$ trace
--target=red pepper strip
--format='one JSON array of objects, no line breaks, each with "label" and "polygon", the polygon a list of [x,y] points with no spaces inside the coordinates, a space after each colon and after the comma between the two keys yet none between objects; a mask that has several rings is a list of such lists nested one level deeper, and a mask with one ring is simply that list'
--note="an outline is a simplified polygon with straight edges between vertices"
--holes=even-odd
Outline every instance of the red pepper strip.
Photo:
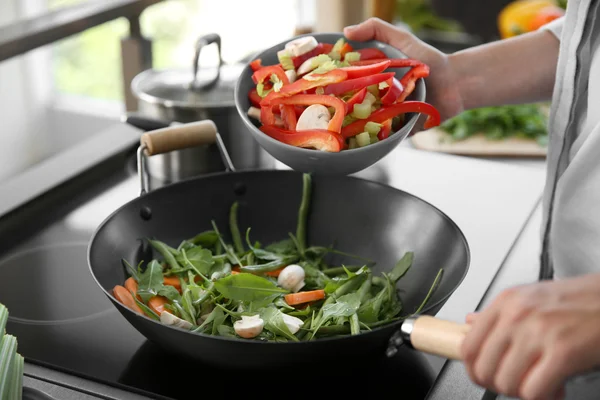
[{"label": "red pepper strip", "polygon": [[280,104],[279,107],[281,115],[285,128],[292,131],[296,131],[297,118],[294,105],[288,105]]},{"label": "red pepper strip", "polygon": [[429,67],[424,64],[412,68],[401,78],[400,83],[403,87],[403,91],[399,97],[398,96],[397,102],[402,102],[411,94],[415,87],[416,81],[421,78],[426,78],[429,74]]},{"label": "red pepper strip", "polygon": [[353,66],[363,66],[375,64],[379,63],[383,61],[390,61],[389,68],[394,68],[413,67],[418,66],[424,64],[423,62],[413,59],[408,59],[396,58],[392,59],[385,58],[381,59],[372,59],[355,61],[350,63]]},{"label": "red pepper strip", "polygon": [[339,133],[341,130],[346,108],[346,104],[339,98],[332,96],[324,95],[299,94],[289,97],[279,97],[271,101],[271,105],[287,104],[292,105],[307,105],[320,104],[329,107],[335,107],[335,112],[333,117],[328,124],[328,130]]},{"label": "red pepper strip", "polygon": [[273,65],[269,66],[266,66],[254,72],[252,78],[255,84],[261,83],[266,79],[268,79],[273,73],[282,81],[284,85],[289,84],[288,78],[283,69],[280,65]]},{"label": "red pepper strip", "polygon": [[276,119],[271,105],[264,105],[266,106],[261,106],[261,110],[260,119],[262,124],[265,125],[275,125]]},{"label": "red pepper strip", "polygon": [[253,71],[257,71],[259,69],[263,68],[261,59],[256,59],[251,62],[250,61],[250,66]]},{"label": "red pepper strip", "polygon": [[424,128],[427,129],[440,124],[440,115],[437,109],[428,103],[417,101],[407,101],[400,103],[396,103],[389,106],[383,106],[374,112],[366,119],[358,120],[344,127],[341,132],[343,137],[346,138],[352,137],[364,131],[366,123],[370,121],[378,123],[382,123],[387,120],[395,117],[400,114],[414,112],[428,114],[428,117],[424,124]]},{"label": "red pepper strip", "polygon": [[386,59],[388,58],[386,54],[380,50],[376,48],[362,48],[364,49],[360,49],[354,50],[360,54],[360,60],[381,59]]},{"label": "red pepper strip", "polygon": [[256,88],[254,88],[249,91],[249,98],[252,105],[256,107],[260,107],[260,103],[262,99],[258,94]]},{"label": "red pepper strip", "polygon": [[302,131],[293,131],[281,129],[275,126],[269,125],[264,125],[259,128],[260,130],[272,138],[286,144],[303,148],[313,148],[321,151],[338,152],[342,150],[344,141],[339,133],[328,131],[329,130],[318,129]]},{"label": "red pepper strip", "polygon": [[342,60],[346,53],[354,51],[353,50],[353,48],[347,41],[342,47],[340,51],[340,54],[342,58]]},{"label": "red pepper strip", "polygon": [[394,103],[403,92],[403,87],[400,83],[395,77],[386,81],[389,86],[385,93],[381,98],[382,105],[389,105]]},{"label": "red pepper strip", "polygon": [[385,120],[387,121],[382,122],[382,126],[379,131],[377,135],[378,139],[381,140],[385,139],[390,136],[392,125],[392,119]]},{"label": "red pepper strip", "polygon": [[[302,114],[306,107],[302,106],[294,106],[294,111],[297,118],[299,118],[301,114]],[[274,113],[277,114],[281,114],[281,110],[277,107],[276,106],[273,110]],[[260,107],[259,105],[258,107]]]},{"label": "red pepper strip", "polygon": [[382,82],[393,77],[395,74],[393,71],[388,73],[384,73],[371,75],[359,78],[351,79],[346,80],[341,82],[328,85],[324,89],[324,93],[327,95],[332,94],[337,95],[349,92],[354,90],[358,90],[368,86]]},{"label": "red pepper strip", "polygon": [[261,100],[261,105],[269,104],[274,99],[280,97],[288,97],[307,90],[318,87],[332,84],[344,81],[347,77],[347,73],[339,69],[335,69],[324,74],[314,75],[316,79],[312,80],[308,80],[304,78],[297,80],[290,84],[283,86],[279,92],[271,92]]},{"label": "red pepper strip", "polygon": [[333,46],[332,44],[324,43],[319,43],[315,48],[301,55],[296,57],[291,57],[294,64],[294,68],[297,69],[305,61],[312,57],[322,54],[327,54],[332,50]]},{"label": "red pepper strip", "polygon": [[367,89],[365,86],[364,88],[355,93],[351,98],[346,101],[346,114],[348,114],[352,112],[355,104],[360,103],[362,103],[365,97],[366,97]]},{"label": "red pepper strip", "polygon": [[348,76],[348,79],[358,78],[379,73],[383,72],[391,64],[391,60],[383,60],[381,62],[363,66],[355,66],[345,67],[339,68],[346,72]]}]

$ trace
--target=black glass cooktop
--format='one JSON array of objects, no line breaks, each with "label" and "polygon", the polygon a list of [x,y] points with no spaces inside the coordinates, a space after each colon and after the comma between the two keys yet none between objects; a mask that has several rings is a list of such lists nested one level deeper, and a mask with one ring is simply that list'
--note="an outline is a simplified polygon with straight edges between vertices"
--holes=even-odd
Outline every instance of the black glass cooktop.
[{"label": "black glass cooktop", "polygon": [[207,387],[223,388],[264,387],[318,392],[314,384],[332,384],[325,392],[338,395],[355,394],[363,390],[373,396],[388,394],[393,387],[402,388],[403,399],[424,399],[434,380],[436,375],[422,354],[403,347],[395,357],[366,362],[357,361],[355,366],[342,365],[324,355],[323,359],[315,360],[314,369],[299,376],[282,371],[250,371],[234,372],[207,366],[170,353],[147,340],[126,321],[97,286],[88,269],[86,258],[87,242],[73,242],[30,248],[0,260],[0,301],[8,307],[10,314],[7,331],[18,338],[19,351],[28,361],[41,364],[83,377],[126,388],[156,398],[187,399]]}]

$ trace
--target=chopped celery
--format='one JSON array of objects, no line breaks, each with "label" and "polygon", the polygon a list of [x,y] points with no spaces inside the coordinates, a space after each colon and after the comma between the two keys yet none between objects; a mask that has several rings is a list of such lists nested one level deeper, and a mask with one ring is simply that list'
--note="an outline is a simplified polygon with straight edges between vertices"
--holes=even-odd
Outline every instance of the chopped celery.
[{"label": "chopped celery", "polygon": [[266,90],[264,90],[264,86],[262,83],[258,83],[256,88],[259,96],[264,98],[267,94],[271,92],[272,89]]},{"label": "chopped celery", "polygon": [[336,110],[335,109],[334,107],[327,107],[330,114],[332,116],[334,115]]},{"label": "chopped celery", "polygon": [[370,121],[365,124],[365,130],[371,135],[377,135],[379,132],[382,125],[382,124],[377,123]]},{"label": "chopped celery", "polygon": [[328,62],[332,61],[332,60],[328,55],[324,54],[320,54],[312,58],[311,66],[312,64],[313,68],[316,68]]},{"label": "chopped celery", "polygon": [[334,51],[340,53],[345,43],[345,42],[344,38],[339,38],[334,45],[332,49],[332,51]]},{"label": "chopped celery", "polygon": [[379,89],[377,84],[374,84],[367,87],[368,92],[375,96],[379,96]]},{"label": "chopped celery", "polygon": [[368,104],[373,105],[376,101],[377,103],[377,99],[372,93],[368,92],[367,92],[364,101],[363,99],[363,103],[367,102]]},{"label": "chopped celery", "polygon": [[356,52],[347,52],[344,57],[344,61],[346,61],[349,63],[353,62],[361,60],[360,59],[360,53]]},{"label": "chopped celery", "polygon": [[5,327],[7,322],[8,316],[8,311],[6,307],[4,305],[0,304],[0,341],[5,332]]},{"label": "chopped celery", "polygon": [[370,144],[373,144],[378,142],[379,140],[377,136],[378,135],[370,135]]},{"label": "chopped celery", "polygon": [[331,59],[338,61],[342,60],[341,59],[341,54],[339,52],[335,51],[331,51],[328,55]]},{"label": "chopped celery", "polygon": [[350,137],[348,141],[348,147],[349,149],[353,149],[358,147],[358,145],[357,141],[355,137]]},{"label": "chopped celery", "polygon": [[367,132],[363,132],[355,136],[357,143],[359,147],[363,147],[368,145],[371,143],[371,139],[369,133]]},{"label": "chopped celery", "polygon": [[322,74],[330,71],[334,69],[338,68],[334,60],[330,60],[325,62],[320,65],[314,70],[310,73],[313,74]]},{"label": "chopped celery", "polygon": [[285,49],[278,52],[277,55],[279,61],[284,70],[292,70],[295,68],[292,59],[292,55]]},{"label": "chopped celery", "polygon": [[282,86],[283,86],[283,83],[276,74],[272,74],[270,78],[270,79],[273,84],[273,89],[275,92],[279,92],[280,91]]},{"label": "chopped celery", "polygon": [[369,117],[371,113],[371,105],[372,104],[363,102],[359,104],[355,104],[353,110],[351,114],[354,118],[361,119],[365,119]]},{"label": "chopped celery", "polygon": [[17,342],[16,337],[6,334],[3,337],[0,343],[0,399],[7,399],[9,393],[10,385],[12,378],[14,361],[16,354]]},{"label": "chopped celery", "polygon": [[352,65],[348,62],[344,60],[344,61],[339,62],[338,66],[341,68],[342,67],[348,67]]},{"label": "chopped celery", "polygon": [[23,384],[24,358],[19,354],[17,352],[13,361],[12,374],[12,378],[10,383],[10,387],[8,393],[8,400],[17,400],[22,398]]},{"label": "chopped celery", "polygon": [[389,87],[389,84],[385,81],[378,83],[378,89],[381,90],[385,89],[385,88]]},{"label": "chopped celery", "polygon": [[356,117],[355,119],[352,115],[346,115],[344,118],[342,126],[344,127],[355,121],[356,121]]}]

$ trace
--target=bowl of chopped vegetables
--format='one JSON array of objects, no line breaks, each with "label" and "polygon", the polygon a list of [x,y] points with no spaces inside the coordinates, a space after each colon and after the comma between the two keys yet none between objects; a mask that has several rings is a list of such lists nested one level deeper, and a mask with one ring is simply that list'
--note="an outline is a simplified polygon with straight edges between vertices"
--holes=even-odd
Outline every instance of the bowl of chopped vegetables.
[{"label": "bowl of chopped vegetables", "polygon": [[339,33],[304,34],[282,42],[256,55],[239,76],[235,91],[236,108],[255,139],[272,156],[296,171],[346,175],[363,170],[383,158],[408,136],[421,113],[428,114],[424,128],[440,125],[439,111],[425,101],[426,91],[424,79],[429,75],[429,67],[418,60],[411,59],[398,49],[379,41],[351,42]]}]

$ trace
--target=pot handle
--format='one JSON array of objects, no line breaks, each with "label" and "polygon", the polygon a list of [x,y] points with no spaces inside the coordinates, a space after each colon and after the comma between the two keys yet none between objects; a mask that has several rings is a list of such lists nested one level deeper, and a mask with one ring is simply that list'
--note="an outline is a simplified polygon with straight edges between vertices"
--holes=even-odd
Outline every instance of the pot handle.
[{"label": "pot handle", "polygon": [[[221,37],[216,33],[210,33],[199,38],[196,43],[195,52],[193,63],[193,78],[190,84],[190,89],[208,89],[214,86],[218,81],[220,76],[220,72],[223,62],[221,54]],[[197,86],[197,75],[199,68],[199,60],[201,51],[204,47],[214,43],[217,44],[219,63],[217,70],[217,73],[213,80],[208,82],[201,86]]]},{"label": "pot handle", "polygon": [[454,360],[462,360],[461,352],[461,348],[464,338],[470,329],[470,325],[457,323],[450,321],[437,318],[430,316],[425,315],[412,318],[407,318],[402,324],[399,332],[394,335],[390,341],[390,345],[388,348],[388,356],[392,356],[400,345],[404,343],[416,350]]},{"label": "pot handle", "polygon": [[149,187],[147,169],[145,163],[145,157],[151,156],[202,145],[212,144],[216,143],[222,159],[227,171],[236,171],[222,139],[218,132],[216,124],[211,120],[203,120],[195,122],[183,124],[178,124],[144,133],[141,137],[137,155],[138,161],[138,171],[140,179],[141,189],[141,195],[147,193]]}]

